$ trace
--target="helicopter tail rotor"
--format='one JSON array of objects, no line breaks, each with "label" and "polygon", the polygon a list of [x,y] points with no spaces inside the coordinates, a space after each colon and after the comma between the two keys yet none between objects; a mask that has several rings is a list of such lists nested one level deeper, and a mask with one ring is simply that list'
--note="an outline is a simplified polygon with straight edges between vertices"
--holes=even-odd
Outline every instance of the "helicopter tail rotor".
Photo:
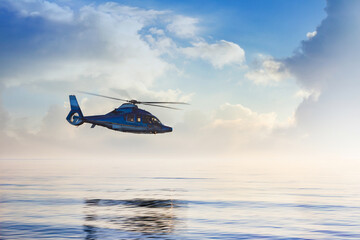
[{"label": "helicopter tail rotor", "polygon": [[84,123],[83,119],[83,115],[79,105],[75,96],[74,95],[70,95],[69,97],[70,101],[71,110],[68,115],[66,119],[69,123],[73,125],[78,126]]}]

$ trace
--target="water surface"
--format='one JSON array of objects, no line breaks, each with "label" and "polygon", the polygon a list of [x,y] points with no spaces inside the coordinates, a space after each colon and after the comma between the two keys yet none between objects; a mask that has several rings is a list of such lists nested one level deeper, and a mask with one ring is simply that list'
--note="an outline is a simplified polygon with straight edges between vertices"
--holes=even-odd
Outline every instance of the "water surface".
[{"label": "water surface", "polygon": [[125,167],[120,163],[97,161],[89,161],[26,160],[0,160],[0,239],[86,239],[90,240],[123,239],[360,239],[360,179],[356,171],[312,171],[308,169],[275,171],[265,167],[249,168],[235,167],[231,165],[216,167],[203,166],[168,169],[154,166],[150,168],[135,164],[131,167]]}]

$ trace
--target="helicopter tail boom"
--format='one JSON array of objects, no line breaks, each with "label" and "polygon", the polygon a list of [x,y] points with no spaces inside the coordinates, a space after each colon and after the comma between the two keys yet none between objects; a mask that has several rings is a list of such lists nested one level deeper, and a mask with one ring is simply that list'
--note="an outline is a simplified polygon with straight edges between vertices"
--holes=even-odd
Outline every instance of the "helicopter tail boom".
[{"label": "helicopter tail boom", "polygon": [[82,112],[78,103],[75,95],[69,95],[69,97],[71,109],[66,119],[69,123],[73,125],[78,126],[84,123],[83,116]]}]

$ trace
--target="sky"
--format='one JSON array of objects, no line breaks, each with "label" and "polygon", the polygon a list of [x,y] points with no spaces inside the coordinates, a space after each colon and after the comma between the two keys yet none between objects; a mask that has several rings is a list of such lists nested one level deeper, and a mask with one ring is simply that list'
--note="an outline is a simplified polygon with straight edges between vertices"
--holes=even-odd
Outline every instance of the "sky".
[{"label": "sky", "polygon": [[[360,113],[358,103],[360,40],[360,1],[267,0],[247,1],[120,1],[22,0],[16,1],[0,0],[0,159],[114,159],[123,158],[146,159],[239,159],[243,161],[257,159],[333,159],[350,161],[359,159]],[[144,107],[173,129],[171,134],[141,135],[118,132],[99,127],[92,129],[86,124],[79,127],[70,126],[65,119],[69,110],[68,94],[76,94],[84,115],[104,114],[119,106],[120,102],[79,94],[79,90],[117,97],[151,101],[185,101],[191,103],[181,111]]]}]

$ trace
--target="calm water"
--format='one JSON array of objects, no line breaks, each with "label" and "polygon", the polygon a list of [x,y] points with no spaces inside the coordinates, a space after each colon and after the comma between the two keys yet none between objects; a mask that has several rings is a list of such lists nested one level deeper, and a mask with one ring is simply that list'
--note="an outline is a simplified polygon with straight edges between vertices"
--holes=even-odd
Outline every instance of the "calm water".
[{"label": "calm water", "polygon": [[165,167],[157,166],[148,167],[138,163],[125,167],[119,163],[99,161],[38,161],[0,160],[0,239],[86,239],[90,240],[123,239],[360,239],[360,183],[359,170],[349,167],[349,171],[332,168],[314,170],[311,166],[279,170],[280,167],[246,167],[230,165],[212,166],[200,165],[196,167],[169,164]]}]

